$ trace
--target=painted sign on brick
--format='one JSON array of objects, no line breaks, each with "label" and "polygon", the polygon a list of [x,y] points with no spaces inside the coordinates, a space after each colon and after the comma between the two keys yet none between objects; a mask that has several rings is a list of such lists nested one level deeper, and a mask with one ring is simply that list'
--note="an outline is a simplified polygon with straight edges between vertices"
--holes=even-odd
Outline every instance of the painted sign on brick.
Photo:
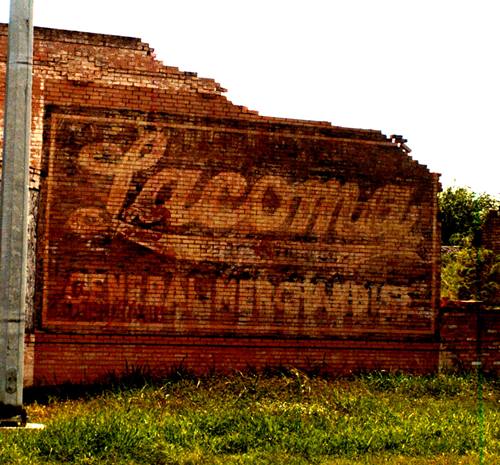
[{"label": "painted sign on brick", "polygon": [[43,325],[93,329],[156,331],[167,333],[316,336],[371,332],[422,332],[431,331],[430,261],[426,243],[431,228],[422,187],[415,182],[401,182],[401,176],[370,180],[345,167],[351,154],[342,142],[326,136],[269,129],[258,125],[242,127],[135,113],[110,113],[106,116],[55,111],[48,118],[45,152],[47,176],[44,236]]}]

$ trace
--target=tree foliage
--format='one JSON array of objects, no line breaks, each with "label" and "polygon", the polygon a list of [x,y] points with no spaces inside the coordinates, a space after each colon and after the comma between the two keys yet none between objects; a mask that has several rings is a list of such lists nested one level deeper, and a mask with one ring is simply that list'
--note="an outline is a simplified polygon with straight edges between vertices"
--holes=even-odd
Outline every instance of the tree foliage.
[{"label": "tree foliage", "polygon": [[442,245],[451,247],[443,247],[441,275],[441,295],[452,299],[465,300],[480,300],[492,306],[499,305],[500,285],[500,257],[489,250],[480,247],[480,233],[489,212],[500,208],[500,201],[489,194],[478,194],[465,187],[449,187],[439,194],[440,217],[442,228]]},{"label": "tree foliage", "polygon": [[449,187],[440,193],[438,198],[440,210],[441,229],[442,245],[459,245],[463,244],[468,240],[473,240],[479,233],[490,210],[492,210],[500,208],[500,201],[494,197],[486,193],[477,194],[466,187]]},{"label": "tree foliage", "polygon": [[499,256],[494,254],[493,251],[482,248],[473,247],[468,244],[461,247],[447,247],[442,254],[441,283],[441,296],[456,300],[478,300],[490,305],[494,306],[499,304],[498,300],[500,293],[500,263]]}]

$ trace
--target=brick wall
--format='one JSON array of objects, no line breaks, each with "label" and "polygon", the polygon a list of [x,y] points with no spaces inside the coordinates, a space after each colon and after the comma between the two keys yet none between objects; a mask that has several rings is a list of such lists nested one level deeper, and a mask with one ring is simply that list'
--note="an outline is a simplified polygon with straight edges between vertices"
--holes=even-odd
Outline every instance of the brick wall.
[{"label": "brick wall", "polygon": [[451,302],[448,306],[441,309],[440,314],[440,370],[467,371],[474,370],[480,367],[484,372],[499,375],[500,371],[500,310],[486,310],[477,302]]},{"label": "brick wall", "polygon": [[[34,383],[90,380],[134,366],[149,367],[160,373],[180,364],[195,371],[224,370],[281,365],[317,368],[336,373],[375,369],[400,369],[419,372],[434,371],[438,366],[436,325],[439,279],[439,232],[436,220],[438,177],[409,156],[409,151],[400,137],[387,137],[378,131],[343,128],[324,123],[264,117],[243,107],[233,105],[223,96],[224,90],[218,83],[159,63],[149,46],[135,39],[38,28],[35,32],[33,98],[32,189],[37,190],[36,268],[29,372]],[[5,56],[6,28],[0,29],[0,49]],[[5,66],[0,66],[0,78],[4,80]]]},{"label": "brick wall", "polygon": [[483,247],[492,250],[496,255],[500,254],[500,210],[491,210],[488,215],[486,219],[485,223],[481,232],[481,240]]}]

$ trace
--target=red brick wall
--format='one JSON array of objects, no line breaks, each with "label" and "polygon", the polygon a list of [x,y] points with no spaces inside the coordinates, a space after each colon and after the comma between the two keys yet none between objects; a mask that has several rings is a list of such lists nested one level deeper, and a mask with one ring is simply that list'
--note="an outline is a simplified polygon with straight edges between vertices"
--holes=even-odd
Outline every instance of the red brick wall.
[{"label": "red brick wall", "polygon": [[450,306],[440,309],[440,369],[445,370],[452,370],[466,371],[475,370],[479,365],[484,372],[499,375],[500,371],[500,310],[484,310],[479,303],[460,302],[458,305]]},{"label": "red brick wall", "polygon": [[136,39],[39,29],[35,33],[35,65],[32,160],[33,188],[41,190],[38,214],[34,344],[32,377],[35,383],[90,380],[126,366],[148,366],[159,373],[180,364],[196,371],[279,365],[325,366],[324,371],[343,372],[373,369],[401,369],[426,372],[437,368],[435,325],[438,297],[439,233],[436,221],[437,176],[412,159],[400,139],[386,137],[378,131],[341,128],[329,124],[263,117],[227,101],[219,84],[156,62],[151,49]]},{"label": "red brick wall", "polygon": [[297,368],[326,374],[343,375],[369,370],[393,370],[419,374],[435,372],[438,365],[438,344],[434,342],[413,342],[389,341],[315,340],[271,338],[252,338],[216,337],[206,338],[183,336],[169,337],[156,336],[59,334],[38,333],[34,353],[35,379],[36,383],[59,384],[66,382],[84,383],[104,379],[111,374],[118,374],[137,369],[160,376],[180,369],[199,374],[215,372],[231,373],[235,370],[261,370],[269,368]]},{"label": "red brick wall", "polygon": [[482,230],[482,243],[483,247],[492,250],[496,255],[500,254],[500,210],[491,210],[488,215]]},{"label": "red brick wall", "polygon": [[[398,155],[394,147],[355,141],[345,147],[332,137],[288,126],[180,118],[156,113],[152,119],[142,112],[87,112],[52,106],[46,120],[47,176],[42,185],[44,206],[43,251],[44,266],[42,325],[47,328],[82,329],[104,325],[106,330],[196,334],[273,334],[310,337],[357,333],[432,333],[432,250],[424,250],[425,235],[432,235],[432,178],[420,172],[420,178],[398,182],[390,177],[407,177],[405,170],[391,161],[390,154]],[[386,178],[363,179],[362,165],[368,168],[376,155],[378,162],[385,159]],[[316,152],[330,157],[321,166]],[[348,159],[357,156],[357,164]]]}]

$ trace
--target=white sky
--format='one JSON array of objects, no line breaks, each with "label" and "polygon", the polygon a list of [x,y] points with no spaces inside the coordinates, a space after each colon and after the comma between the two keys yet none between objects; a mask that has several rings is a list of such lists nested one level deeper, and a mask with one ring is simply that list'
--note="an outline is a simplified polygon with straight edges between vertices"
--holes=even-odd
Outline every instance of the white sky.
[{"label": "white sky", "polygon": [[[230,100],[265,115],[327,121],[339,126],[378,129],[387,134],[401,134],[407,138],[414,158],[442,176],[442,185],[467,185],[475,191],[500,195],[500,146],[497,141],[500,119],[500,0],[131,0],[34,0],[34,23],[38,26],[139,37],[150,44],[164,63],[214,79],[227,89]],[[2,0],[0,8],[0,22],[8,22],[9,0]]]}]

